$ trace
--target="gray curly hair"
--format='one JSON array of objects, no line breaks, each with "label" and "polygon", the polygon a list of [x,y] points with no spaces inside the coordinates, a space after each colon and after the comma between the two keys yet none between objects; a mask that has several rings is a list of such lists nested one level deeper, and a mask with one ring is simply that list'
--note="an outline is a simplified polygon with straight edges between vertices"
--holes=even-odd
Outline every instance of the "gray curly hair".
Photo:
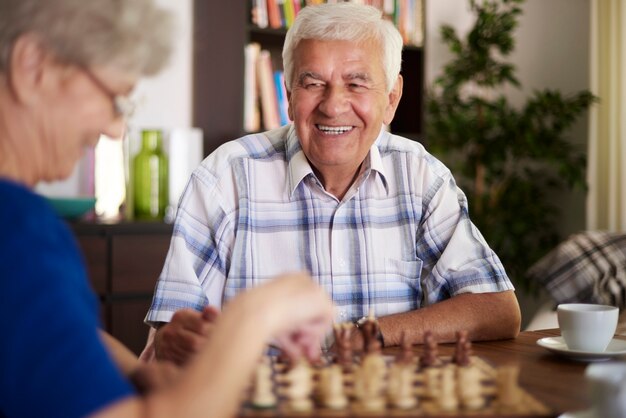
[{"label": "gray curly hair", "polygon": [[86,66],[109,66],[137,76],[155,74],[167,64],[172,47],[173,18],[170,13],[156,6],[152,0],[0,0],[0,72],[7,72],[12,47],[18,36],[27,33],[36,34],[44,45],[52,51],[64,62]]},{"label": "gray curly hair", "polygon": [[381,51],[386,78],[387,92],[391,91],[400,72],[402,55],[402,38],[398,30],[390,21],[383,19],[381,11],[374,7],[345,2],[336,4],[330,3],[305,7],[298,14],[293,25],[287,33],[282,53],[286,88],[290,91],[292,86],[294,65],[293,54],[301,40],[310,39],[326,41],[333,40],[349,41],[358,43],[373,40],[378,42]]}]

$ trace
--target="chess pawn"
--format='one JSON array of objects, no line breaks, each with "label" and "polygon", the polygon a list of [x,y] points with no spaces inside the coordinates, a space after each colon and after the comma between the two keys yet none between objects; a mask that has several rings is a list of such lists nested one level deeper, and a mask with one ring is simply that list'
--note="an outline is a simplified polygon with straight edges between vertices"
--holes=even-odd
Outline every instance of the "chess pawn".
[{"label": "chess pawn", "polygon": [[272,389],[271,367],[266,357],[256,368],[254,376],[254,387],[251,402],[252,406],[256,408],[273,408],[277,403],[277,399]]},{"label": "chess pawn", "polygon": [[470,366],[462,367],[457,368],[459,397],[462,405],[464,409],[475,411],[482,408],[485,406],[485,399],[482,395],[481,391],[482,389],[480,372],[476,367]]},{"label": "chess pawn", "polygon": [[407,334],[403,330],[402,334],[400,347],[402,348],[396,357],[395,362],[401,364],[413,364],[414,358],[415,356],[413,350],[412,344]]},{"label": "chess pawn", "polygon": [[352,323],[345,323],[341,324],[335,324],[333,332],[334,332],[336,351],[336,362],[346,371],[351,371],[353,364],[353,351],[351,338],[352,330],[354,327]]},{"label": "chess pawn", "polygon": [[426,331],[424,335],[424,344],[423,353],[420,359],[420,367],[424,368],[434,366],[439,363],[438,354],[438,344],[433,335],[431,331]]},{"label": "chess pawn", "polygon": [[288,400],[288,404],[291,410],[301,412],[311,411],[313,407],[313,404],[310,398],[313,388],[312,371],[310,366],[305,361],[298,361],[287,373],[285,377],[288,383],[286,393]]},{"label": "chess pawn", "polygon": [[393,407],[400,409],[409,409],[414,408],[417,404],[417,399],[414,393],[413,383],[413,369],[412,364],[400,363],[396,362],[391,367],[389,374],[389,381],[387,391],[389,402]]},{"label": "chess pawn", "polygon": [[448,412],[454,411],[458,409],[458,402],[455,377],[455,366],[451,365],[447,365],[441,372],[441,384],[440,391],[437,402],[441,410]]},{"label": "chess pawn", "polygon": [[453,362],[460,366],[468,366],[470,363],[470,359],[472,352],[471,346],[471,342],[468,338],[468,334],[466,330],[456,332],[457,340],[455,350],[453,358]]},{"label": "chess pawn", "polygon": [[354,393],[360,404],[366,411],[379,411],[384,410],[385,404],[385,399],[383,395],[385,387],[386,369],[386,364],[384,358],[379,354],[367,354],[364,358],[360,366],[356,370],[354,382]]},{"label": "chess pawn", "polygon": [[436,399],[439,397],[440,387],[440,381],[441,369],[439,368],[432,367],[424,369],[425,379],[425,392],[426,396],[432,399]]},{"label": "chess pawn", "polygon": [[341,366],[334,364],[324,368],[320,371],[318,388],[321,404],[325,407],[332,409],[338,410],[346,408],[348,405],[348,400],[344,392],[343,372]]}]

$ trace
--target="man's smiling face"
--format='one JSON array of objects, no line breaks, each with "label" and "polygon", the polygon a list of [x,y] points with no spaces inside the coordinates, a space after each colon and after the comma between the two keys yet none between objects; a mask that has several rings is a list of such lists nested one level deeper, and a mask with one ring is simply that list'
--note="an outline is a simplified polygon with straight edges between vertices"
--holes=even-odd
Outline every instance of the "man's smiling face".
[{"label": "man's smiling face", "polygon": [[400,97],[401,81],[397,83],[391,93],[387,92],[380,48],[373,42],[357,43],[346,41],[332,41],[302,40],[294,52],[294,79],[289,98],[289,111],[296,128],[302,149],[310,162],[317,170],[326,174],[336,170],[344,173],[349,170],[356,171],[369,152],[383,125],[391,122]]}]

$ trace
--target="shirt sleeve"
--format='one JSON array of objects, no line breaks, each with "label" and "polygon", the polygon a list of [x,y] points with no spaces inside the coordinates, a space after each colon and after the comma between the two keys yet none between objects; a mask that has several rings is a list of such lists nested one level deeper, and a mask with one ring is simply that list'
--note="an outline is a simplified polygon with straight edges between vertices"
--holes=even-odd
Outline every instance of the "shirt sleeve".
[{"label": "shirt sleeve", "polygon": [[425,202],[424,217],[417,235],[418,239],[417,247],[425,266],[422,284],[426,303],[431,304],[462,293],[497,292],[514,289],[500,260],[489,246],[480,232],[469,218],[466,196],[456,185],[450,173],[449,174],[437,179],[434,183],[429,194],[432,198]]},{"label": "shirt sleeve", "polygon": [[157,283],[152,303],[145,322],[154,327],[158,322],[169,322],[175,311],[186,308],[200,310],[209,303],[214,306],[221,307],[222,298],[227,268],[227,261],[230,257],[230,245],[224,245],[224,235],[233,234],[228,217],[230,211],[224,208],[222,195],[216,183],[216,177],[203,165],[194,172],[181,198],[177,213],[171,242],[163,269]]}]

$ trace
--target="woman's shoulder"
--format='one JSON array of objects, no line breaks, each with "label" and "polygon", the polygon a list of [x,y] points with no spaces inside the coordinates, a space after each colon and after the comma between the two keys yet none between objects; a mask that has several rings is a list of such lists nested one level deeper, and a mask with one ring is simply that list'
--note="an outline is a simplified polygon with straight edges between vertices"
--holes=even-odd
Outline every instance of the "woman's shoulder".
[{"label": "woman's shoulder", "polygon": [[3,226],[3,233],[0,239],[0,248],[11,243],[25,238],[33,239],[33,245],[46,237],[52,238],[56,241],[67,238],[67,228],[59,218],[49,202],[42,196],[22,185],[5,180],[0,179],[0,220]]}]

